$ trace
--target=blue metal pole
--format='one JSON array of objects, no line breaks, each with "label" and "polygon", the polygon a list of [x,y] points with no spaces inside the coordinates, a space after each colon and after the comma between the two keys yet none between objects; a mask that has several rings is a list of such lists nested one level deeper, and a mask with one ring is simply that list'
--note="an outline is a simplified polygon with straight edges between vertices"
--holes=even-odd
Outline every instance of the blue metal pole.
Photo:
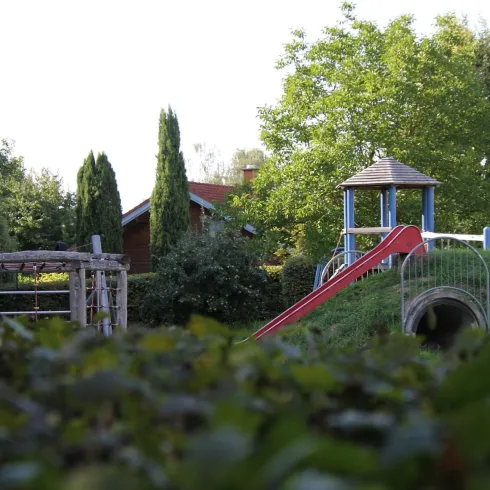
[{"label": "blue metal pole", "polygon": [[[344,229],[346,229],[349,227],[348,212],[348,190],[344,188]],[[344,250],[346,253],[349,249],[349,237],[346,233],[344,236]],[[347,254],[346,257],[348,258]]]},{"label": "blue metal pole", "polygon": [[[347,191],[347,203],[348,201],[347,210],[347,214],[348,228],[355,228],[354,205],[354,189],[350,188]],[[353,252],[355,249],[355,234],[348,234],[348,251]],[[355,261],[355,256],[353,253],[349,253],[347,256],[347,264],[350,265]]]},{"label": "blue metal pole", "polygon": [[[389,191],[389,226],[392,228],[396,227],[397,223],[396,208],[396,186],[390,186]],[[390,255],[389,263],[391,269],[393,266],[393,259]]]},{"label": "blue metal pole", "polygon": [[[389,226],[388,221],[388,196],[387,189],[382,189],[381,192],[380,200],[381,208],[381,227],[385,227]],[[383,233],[381,235],[384,239],[387,234],[388,233]]]},{"label": "blue metal pole", "polygon": [[428,198],[427,200],[428,192],[427,194],[427,189],[426,187],[422,189],[422,231],[428,231],[428,223],[427,208],[427,204]]},{"label": "blue metal pole", "polygon": [[484,250],[489,250],[490,248],[490,227],[485,227],[483,231],[484,240],[483,245]]},{"label": "blue metal pole", "polygon": [[396,186],[390,186],[389,193],[389,226],[393,228],[397,225],[396,204]]},{"label": "blue metal pole", "polygon": [[[426,231],[432,232],[436,231],[435,230],[434,207],[434,187],[427,187],[427,224],[428,230]],[[428,247],[429,250],[434,248],[434,242],[429,242]]]}]

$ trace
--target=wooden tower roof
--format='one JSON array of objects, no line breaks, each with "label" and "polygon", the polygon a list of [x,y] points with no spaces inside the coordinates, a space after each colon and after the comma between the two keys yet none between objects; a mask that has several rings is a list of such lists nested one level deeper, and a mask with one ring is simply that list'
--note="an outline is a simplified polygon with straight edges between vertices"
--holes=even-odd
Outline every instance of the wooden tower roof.
[{"label": "wooden tower roof", "polygon": [[341,188],[352,187],[366,189],[380,189],[394,185],[399,188],[421,188],[439,185],[442,183],[435,179],[424,174],[390,157],[379,160],[374,164],[358,173],[337,186],[337,188]]}]

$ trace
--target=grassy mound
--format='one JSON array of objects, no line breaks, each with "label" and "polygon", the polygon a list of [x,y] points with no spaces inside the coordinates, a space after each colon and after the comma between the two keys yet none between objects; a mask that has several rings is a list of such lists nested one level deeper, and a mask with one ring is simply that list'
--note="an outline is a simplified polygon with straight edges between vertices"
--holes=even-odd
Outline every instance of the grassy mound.
[{"label": "grassy mound", "polygon": [[[364,345],[379,332],[401,332],[401,276],[399,270],[380,273],[358,282],[341,291],[304,318],[286,330],[285,337],[294,345],[305,346],[307,342],[306,332],[314,330],[323,337],[326,344],[341,347],[348,345],[360,346]],[[414,292],[415,287],[426,289],[443,284],[452,284],[465,290],[482,290],[481,300],[485,302],[486,295],[484,277],[480,272],[480,264],[476,255],[466,249],[445,251],[435,251],[415,264],[409,277],[407,272],[405,286]],[[484,251],[481,256],[490,269],[490,253]],[[478,291],[475,296],[480,296]]]},{"label": "grassy mound", "polygon": [[400,276],[398,272],[389,271],[357,282],[339,293],[290,328],[285,336],[289,341],[297,345],[304,345],[306,341],[305,330],[317,330],[329,345],[342,347],[350,344],[363,345],[376,334],[379,327],[387,328],[391,331],[401,331],[401,295]]}]

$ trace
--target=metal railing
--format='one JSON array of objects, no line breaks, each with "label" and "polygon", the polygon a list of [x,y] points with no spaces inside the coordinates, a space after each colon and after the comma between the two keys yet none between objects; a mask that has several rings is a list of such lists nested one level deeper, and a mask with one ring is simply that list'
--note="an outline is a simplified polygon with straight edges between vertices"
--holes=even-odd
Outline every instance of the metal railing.
[{"label": "metal railing", "polygon": [[454,237],[439,236],[424,241],[415,247],[406,257],[401,268],[401,307],[402,329],[405,330],[405,325],[411,304],[416,302],[424,295],[436,290],[454,290],[464,294],[480,309],[488,325],[490,317],[490,286],[488,266],[478,250],[465,241]]}]

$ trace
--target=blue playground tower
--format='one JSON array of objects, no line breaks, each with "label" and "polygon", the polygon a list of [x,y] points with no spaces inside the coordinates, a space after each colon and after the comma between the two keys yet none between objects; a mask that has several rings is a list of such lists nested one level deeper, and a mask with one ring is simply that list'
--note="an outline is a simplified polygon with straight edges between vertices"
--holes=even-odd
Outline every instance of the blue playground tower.
[{"label": "blue playground tower", "polygon": [[[383,237],[397,225],[396,200],[396,193],[398,189],[422,189],[422,232],[434,232],[434,188],[442,183],[390,157],[386,157],[336,186],[344,191],[344,252],[352,252],[356,249],[355,234],[379,234]],[[354,195],[355,190],[376,190],[380,191],[381,223],[381,228],[355,228]],[[346,253],[345,261],[347,265],[351,265],[355,259],[355,254]]]}]

